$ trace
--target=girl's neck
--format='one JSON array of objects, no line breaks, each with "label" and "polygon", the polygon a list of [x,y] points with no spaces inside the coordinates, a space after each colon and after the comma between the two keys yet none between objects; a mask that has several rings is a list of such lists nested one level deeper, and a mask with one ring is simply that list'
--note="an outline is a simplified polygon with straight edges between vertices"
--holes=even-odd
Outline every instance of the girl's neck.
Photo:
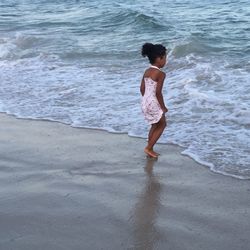
[{"label": "girl's neck", "polygon": [[157,68],[155,69],[161,70],[158,66],[154,65],[149,66],[152,68]]}]

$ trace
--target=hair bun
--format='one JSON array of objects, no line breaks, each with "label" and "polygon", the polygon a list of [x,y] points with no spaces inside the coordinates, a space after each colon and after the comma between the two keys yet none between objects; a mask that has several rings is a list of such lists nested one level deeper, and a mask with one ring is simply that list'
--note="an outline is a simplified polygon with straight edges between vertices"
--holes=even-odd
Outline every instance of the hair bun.
[{"label": "hair bun", "polygon": [[143,57],[145,57],[152,53],[154,46],[152,43],[145,43],[142,47],[141,53]]}]

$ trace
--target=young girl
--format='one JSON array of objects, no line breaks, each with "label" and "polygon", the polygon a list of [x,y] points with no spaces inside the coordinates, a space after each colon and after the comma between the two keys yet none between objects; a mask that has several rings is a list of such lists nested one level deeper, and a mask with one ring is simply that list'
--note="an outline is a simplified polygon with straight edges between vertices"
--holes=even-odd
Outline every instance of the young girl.
[{"label": "young girl", "polygon": [[140,89],[142,97],[142,104],[141,102],[142,111],[146,120],[151,124],[151,128],[148,135],[148,144],[143,151],[150,157],[157,158],[159,154],[154,151],[153,148],[155,144],[162,134],[166,126],[165,114],[168,110],[164,103],[164,101],[162,93],[162,89],[165,77],[165,73],[160,70],[166,63],[166,49],[162,44],[157,44],[145,43],[142,47],[141,53],[143,57],[147,56],[151,65],[148,69],[146,69],[142,78]]}]

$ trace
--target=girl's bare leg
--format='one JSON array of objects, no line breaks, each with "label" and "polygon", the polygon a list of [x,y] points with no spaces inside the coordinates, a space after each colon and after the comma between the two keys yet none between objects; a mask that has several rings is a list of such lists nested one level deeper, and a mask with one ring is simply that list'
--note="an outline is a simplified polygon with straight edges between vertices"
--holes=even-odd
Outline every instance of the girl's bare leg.
[{"label": "girl's bare leg", "polygon": [[[151,126],[152,131],[150,130],[151,133],[149,133],[150,135],[149,139],[148,144],[144,151],[148,154],[153,157],[157,157],[157,155],[153,150],[153,148],[155,144],[158,140],[162,134],[166,126],[166,122],[165,115],[163,115],[158,123],[152,125],[152,128]],[[153,125],[155,125],[154,127],[153,129]]]},{"label": "girl's bare leg", "polygon": [[151,138],[154,131],[157,126],[157,124],[153,124],[152,123],[151,128],[148,135],[148,140],[150,140],[150,138]]},{"label": "girl's bare leg", "polygon": [[[153,151],[153,148],[149,148],[147,144],[147,147],[145,147],[144,151],[147,155],[151,157],[155,158],[159,155],[157,153]],[[152,137],[154,132],[156,129],[158,125],[158,123],[154,124],[152,124],[148,135],[148,144],[149,142],[150,141]]]},{"label": "girl's bare leg", "polygon": [[[152,137],[154,132],[158,125],[158,123],[154,124],[152,124],[151,128],[148,135],[148,141],[150,141]],[[160,154],[154,151],[152,147],[152,151],[157,155],[161,155]]]}]

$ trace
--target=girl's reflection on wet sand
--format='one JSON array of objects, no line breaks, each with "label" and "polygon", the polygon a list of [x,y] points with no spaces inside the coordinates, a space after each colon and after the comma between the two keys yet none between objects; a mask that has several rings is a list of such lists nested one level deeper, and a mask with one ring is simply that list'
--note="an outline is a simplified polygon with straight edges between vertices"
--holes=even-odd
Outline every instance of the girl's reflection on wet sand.
[{"label": "girl's reflection on wet sand", "polygon": [[133,233],[135,240],[134,246],[132,249],[150,250],[155,248],[159,239],[159,232],[158,232],[155,224],[158,216],[160,204],[160,196],[161,186],[157,177],[153,172],[153,167],[156,161],[156,160],[151,158],[147,158],[145,167],[144,168],[146,174],[145,186],[141,194],[137,203],[136,203],[134,211],[132,216],[133,220],[133,227],[134,231]]}]

